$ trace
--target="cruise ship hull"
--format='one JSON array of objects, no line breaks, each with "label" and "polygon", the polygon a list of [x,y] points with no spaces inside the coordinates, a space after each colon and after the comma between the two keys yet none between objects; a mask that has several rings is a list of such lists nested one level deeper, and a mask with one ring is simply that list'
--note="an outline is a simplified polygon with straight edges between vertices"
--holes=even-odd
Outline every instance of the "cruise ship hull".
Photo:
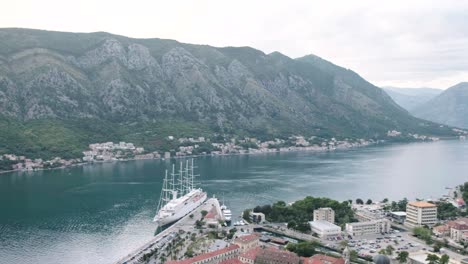
[{"label": "cruise ship hull", "polygon": [[[207,194],[198,189],[194,194],[190,193],[176,200],[169,202],[163,209],[158,212],[153,221],[154,221],[160,226],[164,226],[172,223],[177,221],[183,217],[191,213],[204,202],[205,202],[207,198]],[[173,204],[170,203],[173,202]]]}]

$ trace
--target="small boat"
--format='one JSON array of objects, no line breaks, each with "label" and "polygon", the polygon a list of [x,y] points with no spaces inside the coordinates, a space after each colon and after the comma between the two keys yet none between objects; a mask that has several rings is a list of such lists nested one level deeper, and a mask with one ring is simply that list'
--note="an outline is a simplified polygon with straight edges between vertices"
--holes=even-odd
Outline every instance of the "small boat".
[{"label": "small boat", "polygon": [[223,200],[223,204],[220,207],[221,210],[223,214],[225,222],[230,223],[232,218],[232,213],[230,209],[228,209]]}]

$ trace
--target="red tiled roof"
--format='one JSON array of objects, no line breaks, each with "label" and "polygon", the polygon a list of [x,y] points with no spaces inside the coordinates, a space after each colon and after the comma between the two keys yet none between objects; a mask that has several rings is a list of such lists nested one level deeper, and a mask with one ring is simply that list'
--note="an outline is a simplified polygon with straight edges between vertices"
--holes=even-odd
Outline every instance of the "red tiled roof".
[{"label": "red tiled roof", "polygon": [[239,260],[240,259],[235,258],[234,259],[230,259],[219,262],[218,264],[242,264],[244,263]]},{"label": "red tiled roof", "polygon": [[443,225],[439,226],[433,227],[433,231],[434,230],[438,232],[444,232],[449,231],[449,226],[445,225]]},{"label": "red tiled roof", "polygon": [[275,248],[270,247],[272,248],[260,248],[260,249],[257,254],[255,261],[260,260],[260,262],[267,262],[274,261],[277,263],[299,263],[300,261],[300,257],[298,257],[295,253],[287,251],[288,250],[282,250]]},{"label": "red tiled roof", "polygon": [[165,263],[167,264],[189,264],[202,260],[211,258],[218,255],[239,249],[239,246],[237,245],[229,245],[231,246],[225,248],[210,252],[203,254],[187,259],[176,261],[169,261]]},{"label": "red tiled roof", "polygon": [[240,257],[247,258],[245,259],[255,260],[256,257],[260,249],[259,247],[254,247],[256,248],[253,248],[241,254]]},{"label": "red tiled roof", "polygon": [[212,207],[210,211],[208,213],[204,218],[207,219],[215,219],[217,216],[218,215],[215,207]]},{"label": "red tiled roof", "polygon": [[259,239],[259,237],[256,233],[252,234],[241,236],[237,238],[236,238],[234,242],[241,243],[247,243],[257,239]]},{"label": "red tiled roof", "polygon": [[457,220],[447,222],[447,226],[450,226],[448,227],[453,228],[459,230],[468,230],[468,218],[458,218],[460,219],[455,219]]},{"label": "red tiled roof", "polygon": [[322,254],[318,254],[308,258],[303,258],[303,264],[344,264],[345,262],[343,258],[338,258],[327,256]]}]

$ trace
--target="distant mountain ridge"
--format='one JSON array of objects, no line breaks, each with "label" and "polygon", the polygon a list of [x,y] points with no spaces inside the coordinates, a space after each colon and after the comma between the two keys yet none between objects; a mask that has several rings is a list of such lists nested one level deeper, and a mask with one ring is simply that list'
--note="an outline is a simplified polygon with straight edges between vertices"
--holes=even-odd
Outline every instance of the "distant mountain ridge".
[{"label": "distant mountain ridge", "polygon": [[[267,54],[249,47],[231,47],[219,48],[203,45],[184,44],[173,40],[153,39],[134,39],[102,32],[92,33],[70,33],[23,29],[0,29],[0,132],[11,136],[0,139],[0,152],[14,151],[19,146],[36,150],[52,148],[63,152],[67,151],[66,142],[72,140],[75,146],[81,146],[106,137],[140,139],[156,144],[164,133],[191,133],[195,130],[269,137],[296,134],[326,136],[375,138],[385,136],[388,130],[426,134],[452,135],[451,130],[413,117],[400,107],[383,91],[365,80],[353,71],[340,67],[313,55],[292,59],[277,52]],[[44,142],[44,130],[50,129],[52,123],[58,140]],[[183,132],[174,128],[183,123]],[[71,137],[69,133],[77,131],[78,135]],[[169,128],[162,132],[161,127]]]},{"label": "distant mountain ridge", "polygon": [[382,87],[389,96],[398,104],[410,112],[417,107],[427,102],[438,95],[444,91],[440,89],[428,88],[408,88],[386,87]]},{"label": "distant mountain ridge", "polygon": [[425,119],[444,124],[457,127],[468,128],[468,82],[463,82],[449,88],[436,97],[426,103],[419,106],[413,110],[415,116]]}]

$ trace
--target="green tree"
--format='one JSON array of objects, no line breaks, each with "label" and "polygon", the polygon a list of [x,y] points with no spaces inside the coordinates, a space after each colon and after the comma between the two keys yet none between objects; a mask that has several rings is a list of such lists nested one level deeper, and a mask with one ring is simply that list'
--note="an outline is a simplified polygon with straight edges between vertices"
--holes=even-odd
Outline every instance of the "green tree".
[{"label": "green tree", "polygon": [[367,205],[369,205],[373,203],[371,199],[368,199],[366,202]]},{"label": "green tree", "polygon": [[450,203],[444,202],[441,202],[437,203],[437,213],[438,217],[442,220],[451,219],[459,215],[460,213],[460,211],[454,206]]},{"label": "green tree", "polygon": [[205,223],[205,222],[198,220],[196,220],[195,225],[196,228],[198,229],[202,228]]},{"label": "green tree", "polygon": [[404,198],[397,203],[398,205],[398,211],[406,211],[406,207],[408,202],[408,199],[406,198]]},{"label": "green tree", "polygon": [[428,264],[438,264],[439,260],[439,257],[437,255],[433,254],[428,254],[426,258],[426,261],[428,261]]},{"label": "green tree", "polygon": [[382,203],[386,203],[390,200],[388,198],[384,198],[381,202]]},{"label": "green tree", "polygon": [[430,229],[422,227],[415,227],[413,230],[413,235],[421,239],[426,241],[427,242],[425,243],[432,244],[432,233]]},{"label": "green tree", "polygon": [[362,199],[358,198],[357,200],[356,198],[356,202],[355,200],[356,204],[360,204],[360,205],[364,204],[364,203]]},{"label": "green tree", "polygon": [[406,251],[403,251],[399,252],[396,259],[401,263],[406,263],[409,255],[410,254]]},{"label": "green tree", "polygon": [[439,264],[448,264],[450,259],[450,257],[446,254],[444,254],[440,257]]},{"label": "green tree", "polygon": [[393,246],[389,245],[388,245],[385,250],[386,250],[387,254],[387,255],[391,256],[393,254],[394,250],[395,250]]},{"label": "green tree", "polygon": [[346,240],[341,240],[343,241],[339,241],[341,242],[339,243],[341,247],[342,248],[346,248],[344,247],[348,246],[348,241]]},{"label": "green tree", "polygon": [[244,210],[242,215],[243,219],[249,222],[250,222],[250,211],[251,210],[248,209]]},{"label": "green tree", "polygon": [[296,244],[294,243],[289,243],[286,247],[287,250],[294,252],[299,256],[304,257],[309,257],[315,254],[316,252],[317,243],[315,242],[308,241],[304,241]]},{"label": "green tree", "polygon": [[387,253],[386,249],[380,249],[378,253],[382,255],[387,255]]},{"label": "green tree", "polygon": [[291,229],[295,229],[297,225],[296,221],[292,220],[288,222],[287,227]]},{"label": "green tree", "polygon": [[350,259],[351,261],[356,262],[358,258],[358,252],[355,250],[351,250],[350,255]]},{"label": "green tree", "polygon": [[315,210],[322,207],[331,207],[335,212],[335,219],[337,219],[337,224],[342,225],[346,223],[355,221],[354,213],[348,201],[340,202],[327,198],[317,198],[309,196],[301,200],[296,201],[291,205],[287,205],[284,201],[279,201],[270,206],[257,206],[253,209],[257,212],[261,212],[265,214],[267,220],[271,222],[284,222],[289,223],[293,221],[297,224],[295,229],[303,232],[311,230],[308,223],[312,217],[314,209]]},{"label": "green tree", "polygon": [[203,218],[208,214],[208,211],[204,210],[203,211],[202,209],[201,214]]}]

